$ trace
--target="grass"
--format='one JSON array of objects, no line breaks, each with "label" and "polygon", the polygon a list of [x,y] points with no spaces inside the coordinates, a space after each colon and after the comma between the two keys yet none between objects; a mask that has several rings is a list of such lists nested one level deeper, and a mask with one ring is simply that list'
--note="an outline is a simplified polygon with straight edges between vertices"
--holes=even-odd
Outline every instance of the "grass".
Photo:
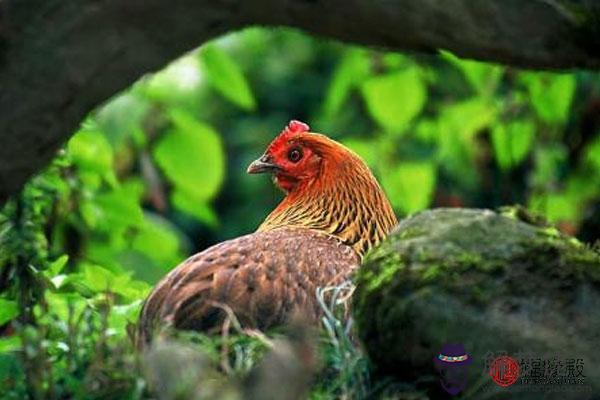
[{"label": "grass", "polygon": [[[83,308],[70,307],[64,320],[50,312],[38,320],[36,329],[29,325],[24,331],[17,328],[18,337],[29,335],[24,344],[0,351],[0,399],[19,399],[28,397],[106,399],[147,399],[151,398],[194,399],[220,398],[225,399],[249,398],[259,390],[261,398],[279,398],[278,391],[283,387],[303,398],[318,399],[362,399],[376,396],[384,386],[372,384],[367,359],[361,350],[354,333],[349,300],[355,288],[349,281],[339,286],[320,288],[316,295],[323,312],[321,327],[313,329],[295,320],[286,328],[267,333],[243,328],[232,313],[228,317],[221,335],[209,336],[196,332],[177,332],[158,342],[142,354],[135,348],[130,334],[133,330],[131,324],[121,332],[110,326],[112,308],[109,293],[103,302],[88,303]],[[34,371],[41,372],[34,365],[43,365],[43,380],[34,382],[35,376],[26,376]],[[0,340],[6,342],[13,339],[6,337]]]}]

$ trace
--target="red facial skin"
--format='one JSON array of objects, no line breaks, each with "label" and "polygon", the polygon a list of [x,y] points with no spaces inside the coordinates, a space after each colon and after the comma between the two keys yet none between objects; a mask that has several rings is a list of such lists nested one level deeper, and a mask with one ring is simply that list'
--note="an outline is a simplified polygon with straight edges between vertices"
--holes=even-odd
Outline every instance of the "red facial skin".
[{"label": "red facial skin", "polygon": [[[274,183],[288,194],[318,175],[321,165],[320,161],[321,157],[302,141],[302,137],[309,129],[308,125],[297,121],[291,121],[287,128],[274,140],[265,153],[269,157],[271,162],[276,165],[280,169],[274,175]],[[290,154],[294,151],[298,151],[301,156],[297,159],[293,159]]]},{"label": "red facial skin", "polygon": [[[274,175],[274,180],[277,186],[287,193],[293,190],[303,182],[309,181],[312,178],[316,177],[319,171],[320,159],[322,158],[316,154],[309,148],[299,143],[290,142],[280,148],[272,155],[273,163],[279,166],[282,169]],[[297,162],[290,161],[289,153],[295,150],[300,151],[301,157]]]}]

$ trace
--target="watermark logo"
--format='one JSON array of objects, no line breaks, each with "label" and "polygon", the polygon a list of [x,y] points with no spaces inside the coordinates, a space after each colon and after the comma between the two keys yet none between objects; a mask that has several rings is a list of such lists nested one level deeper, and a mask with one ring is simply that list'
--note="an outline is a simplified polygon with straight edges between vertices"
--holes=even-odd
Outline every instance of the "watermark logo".
[{"label": "watermark logo", "polygon": [[[592,392],[592,387],[586,380],[586,376],[584,372],[584,359],[567,357],[563,358],[558,356],[542,357],[529,351],[517,351],[509,356],[506,351],[494,352],[489,351],[484,357],[484,367],[483,372],[488,374],[494,383],[511,393],[526,392],[575,392],[588,393]],[[487,390],[492,390],[495,385],[492,384]]]},{"label": "watermark logo", "polygon": [[520,368],[518,363],[512,358],[508,356],[501,356],[494,359],[490,365],[489,374],[494,382],[501,387],[508,387],[515,383],[519,377]]},{"label": "watermark logo", "polygon": [[[529,351],[519,351],[511,353],[504,351],[489,351],[482,356],[477,357],[477,364],[483,366],[482,373],[488,378],[488,383],[478,388],[482,391],[494,391],[501,390],[507,393],[515,394],[522,392],[543,392],[547,393],[566,392],[591,393],[593,389],[584,371],[584,358],[564,357],[548,355],[543,356],[537,355]],[[433,357],[434,366],[440,377],[439,382],[442,388],[448,393],[453,396],[462,392],[467,388],[468,368],[473,362],[472,356],[468,354],[462,344],[445,344],[437,355]]]},{"label": "watermark logo", "polygon": [[456,395],[465,389],[467,385],[468,367],[472,361],[471,357],[467,354],[462,344],[445,344],[438,355],[433,358],[434,365],[440,376],[440,384],[445,391],[451,395]]}]

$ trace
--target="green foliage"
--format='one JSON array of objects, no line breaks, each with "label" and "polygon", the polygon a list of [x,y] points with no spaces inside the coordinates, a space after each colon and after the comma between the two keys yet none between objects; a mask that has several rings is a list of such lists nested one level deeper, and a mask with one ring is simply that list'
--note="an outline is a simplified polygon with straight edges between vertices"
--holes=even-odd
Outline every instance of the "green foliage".
[{"label": "green foliage", "polygon": [[540,118],[547,123],[563,123],[567,120],[576,85],[575,78],[571,75],[565,75],[535,74],[528,73],[521,75],[522,79],[526,86],[531,100],[531,104]]},{"label": "green foliage", "polygon": [[585,157],[585,161],[594,169],[596,173],[600,172],[600,137],[598,137],[587,147]]},{"label": "green foliage", "polygon": [[105,178],[109,182],[114,183],[113,162],[113,153],[111,147],[106,138],[101,131],[91,129],[83,129],[70,140],[68,144],[68,151],[74,165],[78,166],[81,170],[90,175],[83,178],[90,179],[90,184],[95,185],[100,184],[93,179],[97,176]]},{"label": "green foliage", "polygon": [[243,109],[250,111],[256,108],[256,103],[251,90],[246,80],[237,63],[233,60],[223,51],[215,45],[205,45],[200,53],[200,57],[209,81],[221,94],[229,100]]},{"label": "green foliage", "polygon": [[342,58],[332,76],[323,106],[324,114],[331,118],[340,111],[351,94],[352,90],[357,88],[369,75],[370,63],[369,56],[367,52],[361,49],[354,49],[348,51]]},{"label": "green foliage", "polygon": [[12,301],[0,298],[0,326],[8,322],[14,318],[19,315],[19,310],[16,301]]},{"label": "green foliage", "polygon": [[401,163],[394,167],[392,171],[384,176],[383,184],[387,194],[389,195],[393,206],[400,209],[407,214],[424,209],[428,206],[435,187],[436,175],[435,165],[431,162],[426,161],[424,162],[407,162]]},{"label": "green foliage", "polygon": [[189,114],[179,110],[173,110],[170,115],[175,130],[169,132],[162,137],[154,149],[154,157],[169,179],[175,185],[177,190],[182,192],[199,203],[203,203],[213,198],[218,192],[223,180],[225,172],[223,150],[220,137],[210,126],[194,120]]},{"label": "green foliage", "polygon": [[[133,90],[118,96],[108,103],[98,111],[93,120],[97,130],[107,138],[113,148],[118,148],[124,144],[124,142],[131,138],[140,141],[144,141],[143,127],[143,123],[149,111],[150,104],[146,98],[138,94]],[[74,149],[82,150],[81,146],[74,146]]]},{"label": "green foliage", "polygon": [[369,111],[373,118],[383,127],[393,132],[402,131],[406,126],[422,109],[426,99],[426,91],[418,70],[417,68],[409,67],[407,69],[390,73],[385,75],[372,77],[365,82],[362,87],[362,91]]},{"label": "green foliage", "polygon": [[178,254],[181,238],[177,228],[167,220],[157,215],[147,213],[144,218],[144,222],[131,244],[132,249],[142,254],[150,255],[166,272],[174,262],[172,255]]},{"label": "green foliage", "polygon": [[121,228],[126,228],[132,226],[139,226],[143,220],[143,214],[136,197],[131,195],[130,191],[125,187],[118,187],[113,190],[98,193],[93,197],[82,202],[81,207],[82,218],[87,225],[102,231],[108,232],[114,229]]},{"label": "green foliage", "polygon": [[515,166],[519,165],[528,154],[531,149],[533,143],[535,132],[535,125],[530,121],[513,121],[507,124],[500,124],[495,126],[492,131],[492,141],[495,157],[498,164],[501,169],[505,170]]},{"label": "green foliage", "polygon": [[442,56],[452,64],[461,70],[467,80],[473,88],[479,94],[485,96],[491,95],[496,90],[504,71],[502,67],[497,65],[471,60],[460,59],[451,53],[443,51]]}]

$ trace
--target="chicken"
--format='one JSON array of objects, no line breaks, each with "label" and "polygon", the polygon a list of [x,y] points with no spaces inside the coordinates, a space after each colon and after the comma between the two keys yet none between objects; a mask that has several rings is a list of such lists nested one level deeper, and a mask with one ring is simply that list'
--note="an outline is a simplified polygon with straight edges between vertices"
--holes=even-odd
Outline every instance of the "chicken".
[{"label": "chicken", "polygon": [[285,323],[292,314],[300,312],[313,322],[322,315],[315,293],[318,287],[340,284],[350,276],[366,251],[380,242],[397,223],[391,206],[380,186],[360,157],[342,145],[321,134],[309,132],[308,124],[292,121],[270,144],[263,155],[248,167],[247,173],[272,173],[275,184],[285,192],[285,197],[254,233],[215,245],[187,259],[159,282],[146,300],[140,315],[139,333],[142,343],[150,342],[155,328],[167,326],[182,329],[206,331],[219,328],[227,312],[231,310],[244,326],[262,329]]}]

